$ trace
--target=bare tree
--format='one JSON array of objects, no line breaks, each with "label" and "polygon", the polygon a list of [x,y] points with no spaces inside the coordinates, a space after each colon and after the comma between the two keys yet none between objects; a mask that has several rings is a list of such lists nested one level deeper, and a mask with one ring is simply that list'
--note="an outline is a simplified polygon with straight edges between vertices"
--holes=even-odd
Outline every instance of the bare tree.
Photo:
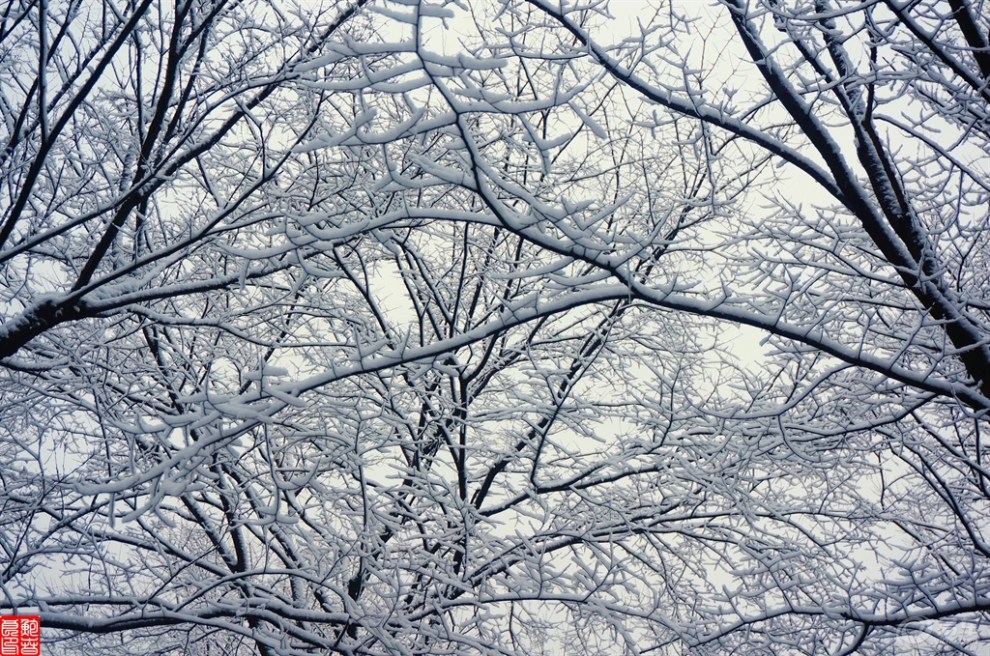
[{"label": "bare tree", "polygon": [[[3,132],[0,335],[5,609],[36,612],[68,649],[130,653],[391,654],[495,653],[973,653],[988,638],[987,464],[982,443],[990,401],[987,277],[987,11],[959,0],[832,7],[818,0],[660,7],[626,25],[606,1],[571,7],[539,1],[460,4],[375,1],[335,7],[221,0],[206,4],[11,3],[0,30]],[[730,344],[741,324],[758,330],[766,345],[749,354]]]},{"label": "bare tree", "polygon": [[[907,651],[905,636],[917,635],[919,652],[970,650],[974,641],[986,640],[987,472],[982,442],[988,409],[987,202],[988,13],[983,2],[886,2],[849,6],[818,2],[724,2],[690,16],[663,10],[634,38],[609,47],[574,13],[538,0],[528,2],[577,43],[571,52],[601,65],[612,79],[655,108],[652,120],[658,132],[691,118],[701,129],[735,137],[746,149],[722,164],[745,172],[760,153],[773,158],[780,187],[751,186],[761,197],[737,208],[711,252],[724,263],[708,307],[679,309],[756,326],[771,335],[776,357],[762,361],[770,370],[745,385],[754,403],[725,410],[726,429],[778,452],[783,469],[750,469],[767,478],[746,494],[777,517],[817,510],[818,519],[794,520],[800,535],[778,534],[772,540],[747,527],[752,544],[725,551],[746,575],[727,589],[721,606],[732,610],[696,636],[698,645],[766,644],[768,650]],[[715,46],[703,40],[707,31],[735,38]],[[809,504],[802,511],[786,499],[795,494]]]}]

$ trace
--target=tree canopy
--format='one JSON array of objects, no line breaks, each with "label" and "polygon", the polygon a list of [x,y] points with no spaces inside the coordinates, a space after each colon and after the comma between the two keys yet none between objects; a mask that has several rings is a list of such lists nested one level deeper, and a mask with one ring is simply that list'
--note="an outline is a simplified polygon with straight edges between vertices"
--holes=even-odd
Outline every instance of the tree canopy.
[{"label": "tree canopy", "polygon": [[0,10],[0,572],[3,614],[40,614],[46,653],[242,655],[641,654],[980,654],[990,637],[990,304],[990,8],[984,0],[707,0],[703,2],[322,0],[9,0]]}]

